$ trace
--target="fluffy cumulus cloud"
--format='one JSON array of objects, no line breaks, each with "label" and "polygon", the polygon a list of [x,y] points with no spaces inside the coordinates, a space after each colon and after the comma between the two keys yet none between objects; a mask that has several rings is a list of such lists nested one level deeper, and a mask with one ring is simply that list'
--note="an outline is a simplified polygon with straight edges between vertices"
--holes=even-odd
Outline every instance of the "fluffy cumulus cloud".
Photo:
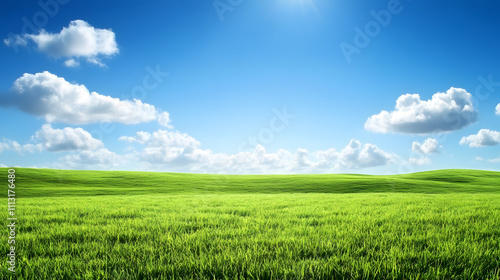
[{"label": "fluffy cumulus cloud", "polygon": [[495,108],[496,111],[495,111],[496,115],[500,115],[500,103],[496,106],[496,110]]},{"label": "fluffy cumulus cloud", "polygon": [[257,145],[253,151],[240,152],[235,154],[215,153],[210,150],[202,150],[200,142],[187,134],[174,131],[159,130],[153,133],[139,132],[134,136],[122,136],[120,140],[143,145],[142,149],[135,154],[138,160],[146,163],[150,167],[162,170],[203,172],[228,173],[307,173],[328,172],[339,170],[358,169],[386,165],[393,161],[394,155],[388,153],[371,144],[362,145],[358,140],[351,140],[347,147],[339,151],[332,149],[311,153],[305,149],[297,149],[294,153],[281,149],[274,153],[270,153],[261,145]]},{"label": "fluffy cumulus cloud", "polygon": [[391,155],[383,151],[376,146],[372,144],[368,144],[362,145],[361,142],[353,139],[338,155],[338,161],[335,168],[340,169],[357,169],[369,167],[387,165],[391,159]]},{"label": "fluffy cumulus cloud", "polygon": [[500,144],[500,132],[487,129],[482,129],[476,134],[475,134],[464,137],[460,140],[460,144],[463,145],[468,145],[471,147],[479,147],[492,146]]},{"label": "fluffy cumulus cloud", "polygon": [[82,20],[75,20],[70,22],[69,26],[64,28],[58,33],[49,33],[42,29],[38,34],[27,34],[17,35],[4,39],[4,43],[9,46],[17,45],[26,46],[30,40],[35,43],[37,49],[43,53],[55,57],[63,57],[67,59],[65,65],[71,67],[77,66],[79,63],[77,60],[82,58],[91,63],[104,66],[100,58],[113,55],[119,52],[115,38],[115,33],[109,29],[102,29],[93,27],[88,23]]},{"label": "fluffy cumulus cloud", "polygon": [[45,71],[41,73],[31,74],[26,73],[15,81],[12,93],[5,102],[1,103],[18,107],[22,111],[39,117],[43,117],[47,122],[56,122],[74,124],[82,124],[110,122],[115,122],[127,124],[134,124],[152,121],[157,119],[158,112],[154,106],[136,99],[132,100],[122,100],[94,92],[90,92],[84,85],[74,84],[69,82],[62,78]]},{"label": "fluffy cumulus cloud", "polygon": [[448,132],[460,129],[476,121],[477,117],[477,111],[473,108],[472,99],[472,95],[463,89],[453,87],[445,92],[439,92],[433,95],[430,100],[421,100],[420,94],[406,94],[399,97],[396,102],[395,110],[390,112],[384,111],[376,115],[371,116],[365,123],[365,129],[379,133],[396,133],[423,134]]},{"label": "fluffy cumulus cloud", "polygon": [[67,127],[63,129],[53,129],[50,124],[44,124],[40,130],[35,133],[35,137],[47,151],[56,152],[67,151],[90,150],[95,150],[103,146],[102,142],[92,137],[90,133],[80,128],[71,128]]},{"label": "fluffy cumulus cloud", "polygon": [[437,140],[433,138],[427,138],[422,144],[417,142],[413,142],[412,145],[412,150],[419,153],[426,154],[439,153],[438,149],[439,145]]}]

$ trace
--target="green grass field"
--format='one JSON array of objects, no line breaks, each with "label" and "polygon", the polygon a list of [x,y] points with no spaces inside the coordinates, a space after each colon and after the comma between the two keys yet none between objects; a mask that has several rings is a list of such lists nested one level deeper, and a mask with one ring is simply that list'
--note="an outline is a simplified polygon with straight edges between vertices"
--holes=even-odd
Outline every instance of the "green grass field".
[{"label": "green grass field", "polygon": [[[7,229],[2,236],[0,247],[5,257],[0,279],[500,279],[500,172],[465,170],[446,170],[390,176],[346,175],[282,175],[238,176],[139,172],[71,171],[17,168],[16,173],[16,203],[18,222],[16,242],[17,270],[15,277],[7,270]],[[5,177],[2,192],[7,195],[7,169],[0,167],[0,173]],[[0,216],[7,223],[6,205]]]}]

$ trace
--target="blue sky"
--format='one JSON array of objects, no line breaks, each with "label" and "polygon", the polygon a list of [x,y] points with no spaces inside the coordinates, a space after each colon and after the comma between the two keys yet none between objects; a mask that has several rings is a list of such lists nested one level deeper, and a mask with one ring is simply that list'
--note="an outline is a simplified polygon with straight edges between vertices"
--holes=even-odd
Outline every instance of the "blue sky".
[{"label": "blue sky", "polygon": [[102,169],[229,173],[354,173],[388,174],[447,168],[466,168],[500,170],[500,106],[500,60],[498,54],[500,47],[500,5],[492,1],[328,1],[324,0],[110,1],[43,0],[39,1],[3,1],[0,5],[1,64],[0,74],[0,165],[73,169]]}]

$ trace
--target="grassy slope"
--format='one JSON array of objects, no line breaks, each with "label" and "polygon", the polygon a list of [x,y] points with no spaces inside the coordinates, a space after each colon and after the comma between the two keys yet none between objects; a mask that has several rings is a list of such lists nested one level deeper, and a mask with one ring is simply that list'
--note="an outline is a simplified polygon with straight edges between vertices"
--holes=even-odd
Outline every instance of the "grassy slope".
[{"label": "grassy slope", "polygon": [[[83,195],[128,195],[166,193],[170,194],[207,193],[355,193],[382,192],[431,193],[489,193],[500,192],[500,172],[469,170],[441,170],[401,175],[383,176],[333,174],[317,175],[219,175],[142,172],[110,171],[84,171],[16,168],[16,182],[19,192],[18,197],[78,196]],[[7,174],[7,168],[0,168],[0,174]],[[6,184],[2,184],[2,188],[6,189]]]},{"label": "grassy slope", "polygon": [[[13,277],[3,265],[0,270],[0,279],[304,279],[500,279],[500,172],[465,170],[443,170],[394,176],[330,175],[240,176],[137,172],[74,171],[16,168],[16,198],[25,197],[16,202],[18,221],[16,247],[18,275]],[[2,236],[0,250],[6,254],[9,246]],[[8,213],[0,210],[0,219],[5,221]],[[0,167],[0,173],[7,179],[7,169]]]}]

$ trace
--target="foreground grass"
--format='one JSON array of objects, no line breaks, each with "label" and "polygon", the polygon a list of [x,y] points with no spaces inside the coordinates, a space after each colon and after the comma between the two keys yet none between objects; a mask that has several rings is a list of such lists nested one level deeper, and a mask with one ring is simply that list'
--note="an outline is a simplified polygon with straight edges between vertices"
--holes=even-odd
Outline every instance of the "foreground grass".
[{"label": "foreground grass", "polygon": [[[18,260],[16,276],[12,277],[4,262],[0,274],[0,279],[500,279],[500,204],[499,181],[490,181],[499,175],[491,172],[460,171],[455,176],[445,171],[395,176],[395,180],[412,180],[429,188],[425,193],[375,192],[361,193],[355,184],[350,193],[338,193],[334,176],[353,176],[362,180],[363,175],[325,175],[331,182],[319,176],[305,175],[296,178],[309,177],[311,181],[317,180],[335,191],[317,193],[293,181],[294,176],[288,176],[288,193],[280,191],[285,186],[276,186],[273,193],[255,182],[262,179],[257,176],[237,176],[217,185],[210,185],[218,176],[204,175],[192,184],[207,184],[196,192],[196,186],[187,191],[164,184],[171,193],[164,193],[160,184],[144,183],[150,194],[142,190],[126,195],[117,195],[119,182],[128,189],[121,176],[110,180],[111,172],[69,172],[77,177],[50,178],[50,170],[41,170],[38,180],[34,169],[20,169],[17,193],[25,193],[17,202],[18,228],[16,246]],[[102,182],[94,186],[80,186],[77,180],[87,176],[108,178],[109,185]],[[101,187],[101,195],[75,195],[71,190],[84,192]],[[5,256],[8,248],[3,234],[0,247]],[[174,175],[189,179],[189,174],[156,174],[160,177]],[[382,184],[388,178],[367,176]],[[7,220],[6,211],[0,211],[0,219]],[[268,180],[281,180],[281,176],[268,176]],[[435,195],[430,189],[436,180]],[[237,192],[237,183],[246,191]],[[477,193],[464,193],[464,188],[472,192],[475,187]],[[39,190],[30,189],[29,185],[38,185]],[[451,193],[453,183],[458,193]],[[27,181],[26,173],[33,177]],[[51,197],[49,190],[57,194]]]},{"label": "foreground grass", "polygon": [[[244,194],[240,195],[158,195],[40,198],[23,199],[19,207],[18,256],[22,259],[18,264],[18,279],[374,279],[500,279],[500,195],[466,194],[433,195],[425,194]],[[6,252],[6,242],[1,242],[2,251]],[[10,275],[4,266],[2,276]]]}]

